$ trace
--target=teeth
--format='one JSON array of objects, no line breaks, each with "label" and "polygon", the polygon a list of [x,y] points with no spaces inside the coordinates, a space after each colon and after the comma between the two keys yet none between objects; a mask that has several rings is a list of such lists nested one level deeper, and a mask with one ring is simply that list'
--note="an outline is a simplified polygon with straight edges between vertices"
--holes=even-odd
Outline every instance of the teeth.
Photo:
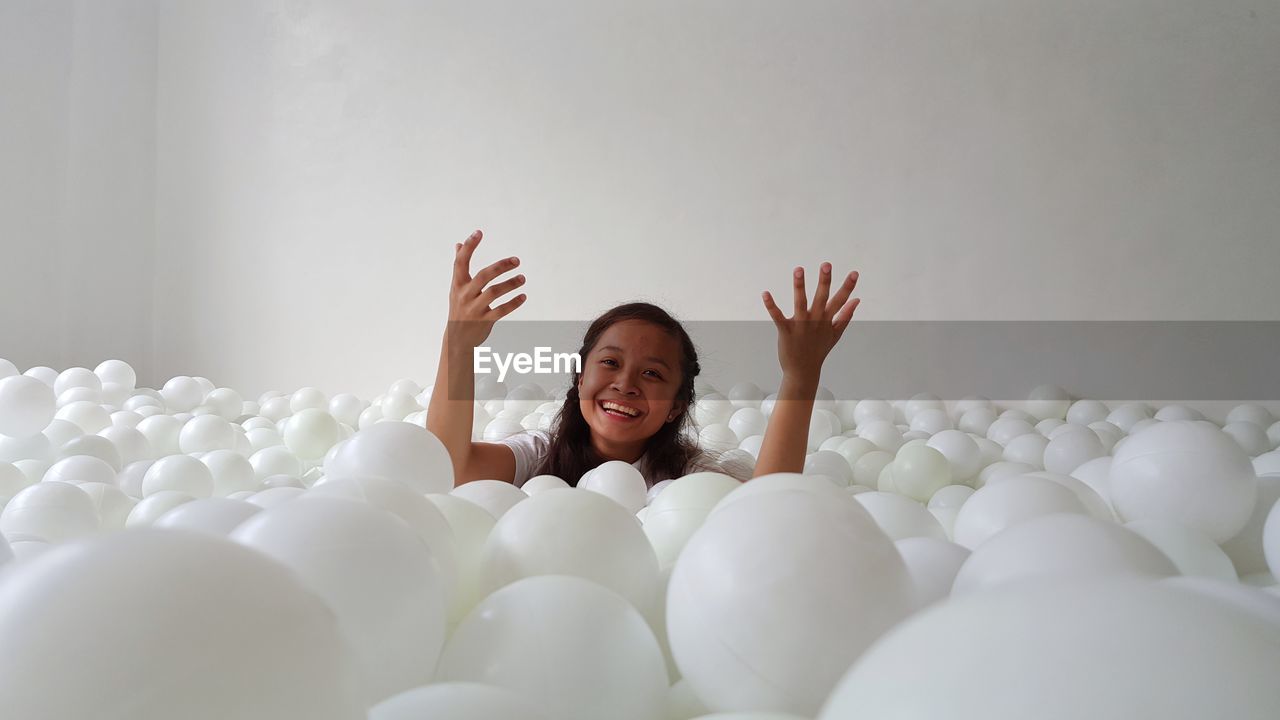
[{"label": "teeth", "polygon": [[636,417],[639,413],[623,407],[611,402],[606,401],[601,404],[607,409],[613,410],[631,417]]}]

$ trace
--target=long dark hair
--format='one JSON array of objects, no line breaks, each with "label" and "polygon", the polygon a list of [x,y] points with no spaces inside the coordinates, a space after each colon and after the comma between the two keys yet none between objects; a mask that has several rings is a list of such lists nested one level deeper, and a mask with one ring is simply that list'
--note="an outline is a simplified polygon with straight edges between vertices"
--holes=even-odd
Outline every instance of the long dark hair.
[{"label": "long dark hair", "polygon": [[[701,372],[696,350],[690,337],[681,324],[666,311],[651,303],[635,302],[616,306],[595,319],[586,332],[577,355],[585,360],[604,332],[615,323],[627,320],[642,320],[661,327],[679,340],[682,348],[681,369],[681,384],[675,399],[683,408],[677,418],[665,423],[646,443],[647,469],[658,479],[683,477],[692,459],[702,452],[697,443],[685,435],[685,428],[692,426],[690,413],[694,405],[694,379]],[[532,473],[530,477],[543,474],[556,475],[574,487],[583,474],[604,462],[591,444],[591,429],[581,411],[578,387],[580,372],[575,372],[567,395],[550,428],[548,452]]]}]

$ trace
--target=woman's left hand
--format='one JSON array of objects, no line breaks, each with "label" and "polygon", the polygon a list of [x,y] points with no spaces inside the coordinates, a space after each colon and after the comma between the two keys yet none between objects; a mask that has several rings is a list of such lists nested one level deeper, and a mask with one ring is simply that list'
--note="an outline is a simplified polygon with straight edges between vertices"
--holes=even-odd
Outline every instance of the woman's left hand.
[{"label": "woman's left hand", "polygon": [[828,300],[832,269],[830,263],[823,262],[818,285],[812,304],[808,304],[802,266],[794,270],[794,315],[790,318],[784,317],[768,290],[763,293],[763,302],[778,329],[778,352],[783,375],[817,383],[824,360],[842,335],[859,303],[861,298],[848,299],[860,276],[857,271],[850,272],[834,296]]}]

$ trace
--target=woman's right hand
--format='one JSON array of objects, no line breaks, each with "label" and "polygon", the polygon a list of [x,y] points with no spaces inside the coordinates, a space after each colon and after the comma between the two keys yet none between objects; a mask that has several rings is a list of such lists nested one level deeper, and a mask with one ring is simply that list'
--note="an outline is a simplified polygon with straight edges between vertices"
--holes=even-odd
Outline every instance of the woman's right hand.
[{"label": "woman's right hand", "polygon": [[497,298],[522,285],[526,279],[522,274],[489,287],[485,286],[503,273],[518,267],[519,259],[512,257],[500,260],[482,269],[473,277],[470,273],[470,262],[475,249],[482,238],[482,231],[476,230],[469,238],[456,245],[446,338],[452,347],[473,349],[487,339],[495,322],[523,304],[528,297],[523,293],[494,308],[489,305]]}]

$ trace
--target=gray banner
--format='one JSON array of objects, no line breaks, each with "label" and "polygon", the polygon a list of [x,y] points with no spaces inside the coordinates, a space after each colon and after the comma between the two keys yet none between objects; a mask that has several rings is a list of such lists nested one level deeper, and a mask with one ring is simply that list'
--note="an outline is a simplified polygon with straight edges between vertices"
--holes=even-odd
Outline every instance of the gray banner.
[{"label": "gray banner", "polygon": [[[825,361],[820,383],[839,399],[904,399],[928,391],[947,401],[977,394],[998,401],[1022,401],[1038,384],[1058,385],[1074,396],[1113,400],[1265,401],[1280,400],[1280,321],[854,321]],[[771,321],[684,321],[699,355],[703,380],[724,392],[738,382],[752,382],[767,390],[776,389],[782,375],[777,356],[777,330]],[[545,356],[578,351],[588,321],[505,321],[496,323],[487,342],[491,379],[497,380],[497,355],[525,353],[532,359],[540,346]],[[503,381],[508,388],[533,381],[549,391],[568,386],[569,373],[518,373],[512,363]],[[494,399],[494,394],[477,373],[477,401]]]}]

